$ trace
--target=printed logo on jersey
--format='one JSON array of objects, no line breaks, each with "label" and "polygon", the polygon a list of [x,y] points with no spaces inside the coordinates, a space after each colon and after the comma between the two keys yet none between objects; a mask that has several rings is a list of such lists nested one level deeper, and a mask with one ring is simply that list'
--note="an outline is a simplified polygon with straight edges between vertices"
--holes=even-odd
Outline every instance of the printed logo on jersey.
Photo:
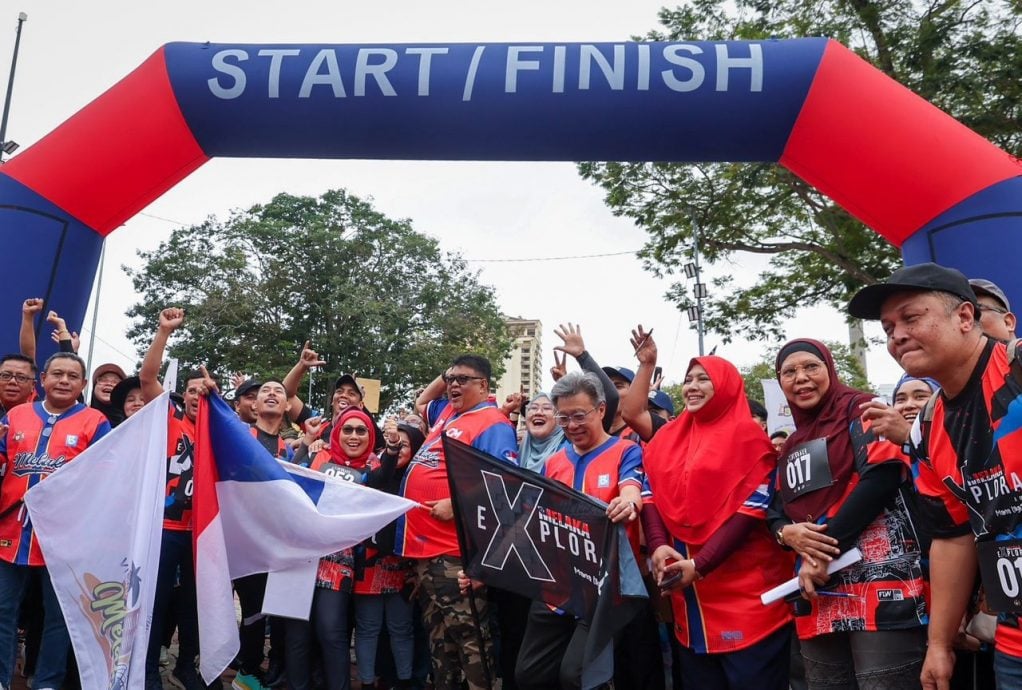
[{"label": "printed logo on jersey", "polygon": [[439,468],[441,455],[438,445],[440,438],[436,438],[430,443],[421,447],[412,460],[412,464],[422,465],[429,468],[434,469]]},{"label": "printed logo on jersey", "polygon": [[597,481],[597,488],[609,488],[611,484],[610,481],[610,474],[599,474]]},{"label": "printed logo on jersey", "polygon": [[23,431],[17,431],[14,437],[15,442],[16,441],[22,441],[25,437],[25,435]]},{"label": "printed logo on jersey", "polygon": [[77,446],[79,438],[78,435],[72,435],[70,434],[66,436],[65,445],[70,447]]},{"label": "printed logo on jersey", "polygon": [[893,589],[881,589],[877,591],[877,597],[878,601],[904,601],[904,594],[901,590]]},{"label": "printed logo on jersey", "polygon": [[64,465],[67,461],[64,455],[52,457],[46,452],[40,455],[25,451],[15,455],[11,472],[14,476],[21,477],[34,474],[50,474]]},{"label": "printed logo on jersey", "polygon": [[448,436],[455,439],[460,439],[463,432],[462,430],[456,427],[448,429],[443,432]]}]

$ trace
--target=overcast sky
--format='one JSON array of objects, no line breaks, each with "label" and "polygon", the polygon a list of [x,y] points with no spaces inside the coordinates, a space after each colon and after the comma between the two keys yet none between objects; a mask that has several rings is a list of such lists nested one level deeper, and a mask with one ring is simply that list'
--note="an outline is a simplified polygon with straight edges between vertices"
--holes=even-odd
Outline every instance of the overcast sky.
[{"label": "overcast sky", "polygon": [[[395,2],[215,0],[162,3],[104,0],[19,0],[0,8],[0,76],[8,73],[18,11],[27,12],[7,135],[27,148],[138,65],[162,44],[172,41],[343,43],[621,41],[655,28],[661,3],[647,0],[518,0],[513,3],[441,0]],[[93,364],[111,360],[132,371],[138,361],[133,346],[124,336],[129,320],[123,315],[134,300],[133,287],[120,266],[138,264],[135,251],[155,248],[177,226],[267,201],[280,191],[311,196],[339,186],[372,200],[388,216],[411,219],[416,229],[438,238],[444,249],[461,252],[468,259],[527,259],[635,251],[643,245],[645,234],[628,221],[611,216],[598,189],[579,178],[572,164],[409,162],[215,159],[174,188],[108,237]],[[494,286],[506,314],[543,321],[543,365],[552,365],[553,327],[566,320],[581,323],[588,348],[602,364],[635,366],[627,334],[636,323],[654,328],[667,381],[681,380],[688,359],[697,353],[696,335],[687,319],[662,298],[669,284],[644,272],[638,259],[628,255],[584,260],[474,263],[485,282]],[[828,308],[798,311],[786,324],[787,335],[847,340],[843,317]],[[776,351],[759,342],[735,342],[717,349],[741,367]],[[874,384],[893,383],[901,373],[883,350],[874,348],[869,355],[870,377]],[[754,279],[759,260],[739,258],[739,263],[710,270]],[[85,324],[83,357],[89,341],[90,311]],[[881,336],[878,326],[871,324],[866,336]],[[719,341],[709,334],[707,350]]]}]

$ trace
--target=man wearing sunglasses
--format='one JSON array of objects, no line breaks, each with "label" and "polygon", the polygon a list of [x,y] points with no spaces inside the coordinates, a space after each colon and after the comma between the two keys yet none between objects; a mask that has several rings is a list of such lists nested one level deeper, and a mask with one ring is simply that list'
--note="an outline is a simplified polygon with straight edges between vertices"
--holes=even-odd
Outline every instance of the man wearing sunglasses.
[{"label": "man wearing sunglasses", "polygon": [[970,279],[969,282],[977,298],[981,331],[989,337],[1004,341],[1009,341],[1015,338],[1016,316],[1011,312],[1009,301],[1003,290],[993,282],[983,279]]},{"label": "man wearing sunglasses", "polygon": [[435,690],[454,690],[460,688],[463,676],[470,690],[488,688],[495,669],[492,638],[488,625],[488,606],[485,586],[472,591],[478,620],[473,620],[468,598],[460,595],[457,575],[463,566],[455,526],[441,438],[446,435],[512,464],[517,464],[517,439],[514,429],[495,404],[489,401],[491,370],[489,361],[478,355],[461,355],[443,376],[447,398],[425,441],[411,461],[401,487],[402,495],[429,507],[429,511],[414,509],[397,520],[395,551],[404,557],[415,559],[424,621],[430,640]]}]

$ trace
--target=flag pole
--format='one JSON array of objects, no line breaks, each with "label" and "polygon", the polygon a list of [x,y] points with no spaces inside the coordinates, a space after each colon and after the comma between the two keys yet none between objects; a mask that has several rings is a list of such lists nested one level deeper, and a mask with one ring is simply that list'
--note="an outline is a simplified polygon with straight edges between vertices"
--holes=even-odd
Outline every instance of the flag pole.
[{"label": "flag pole", "polygon": [[[477,638],[482,663],[488,689],[493,690],[493,683],[486,651],[485,641],[479,615],[475,601],[475,591],[470,574],[465,570],[465,574],[469,576],[469,590],[468,595],[470,611],[472,616]],[[448,474],[448,483],[451,499],[453,515],[459,546],[462,556],[462,569],[466,568],[464,556],[468,542],[461,519],[458,501],[453,500],[455,490],[449,471]],[[441,439],[446,457],[448,442],[447,438],[444,434]]]}]

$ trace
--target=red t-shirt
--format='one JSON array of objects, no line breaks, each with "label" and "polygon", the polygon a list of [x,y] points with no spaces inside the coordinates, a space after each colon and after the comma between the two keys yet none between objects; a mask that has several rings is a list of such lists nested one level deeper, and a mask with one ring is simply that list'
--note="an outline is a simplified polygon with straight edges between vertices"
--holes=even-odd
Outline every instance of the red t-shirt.
[{"label": "red t-shirt", "polygon": [[[980,548],[993,541],[1022,537],[1022,386],[1012,377],[1005,344],[989,339],[965,388],[951,400],[941,393],[934,404],[932,421],[921,424],[922,435],[912,439],[914,454],[920,458],[917,485],[923,514],[934,538],[950,538],[973,534]],[[1022,633],[1018,614],[1003,612],[999,614],[995,642],[997,650],[1014,657],[1022,657]],[[1017,579],[1015,568],[1008,568],[1003,576]]]},{"label": "red t-shirt", "polygon": [[[492,456],[511,463],[517,463],[517,440],[514,429],[496,406],[488,402],[484,402],[471,409],[456,415],[449,404],[441,413],[423,444],[410,463],[402,481],[401,496],[420,503],[450,498],[445,458],[441,439],[445,435],[472,446]],[[399,517],[396,522],[395,552],[407,558],[431,558],[442,555],[461,556],[454,521],[442,521],[432,517],[427,510],[416,508]]]},{"label": "red t-shirt", "polygon": [[[782,601],[766,606],[761,603],[760,594],[790,579],[794,556],[780,549],[766,527],[766,511],[772,496],[772,473],[738,509],[737,513],[755,518],[761,522],[749,534],[744,543],[707,575],[686,588],[671,590],[675,636],[682,645],[697,653],[720,653],[737,651],[752,646],[791,621],[789,606]],[[673,547],[686,558],[696,558],[702,547],[674,539]],[[651,491],[644,495],[644,502],[656,503],[655,495]]]},{"label": "red t-shirt", "polygon": [[[820,597],[811,601],[811,614],[796,617],[796,630],[801,640],[832,632],[892,630],[908,629],[928,623],[927,607],[928,589],[922,573],[921,539],[910,511],[910,487],[906,484],[895,496],[892,503],[861,532],[855,544],[863,554],[863,560],[832,575],[830,591],[854,595],[850,598]],[[836,515],[863,475],[879,464],[890,462],[903,463],[906,478],[910,475],[909,459],[900,447],[872,432],[870,421],[855,420],[850,430],[855,458],[855,469],[841,498],[832,505],[818,522],[824,524]],[[784,467],[784,458],[780,458],[779,467]]]},{"label": "red t-shirt", "polygon": [[194,421],[188,418],[183,409],[171,401],[168,410],[168,445],[163,528],[172,531],[188,531],[192,529],[192,503],[194,488],[193,474],[194,468],[194,448],[195,430]]}]

